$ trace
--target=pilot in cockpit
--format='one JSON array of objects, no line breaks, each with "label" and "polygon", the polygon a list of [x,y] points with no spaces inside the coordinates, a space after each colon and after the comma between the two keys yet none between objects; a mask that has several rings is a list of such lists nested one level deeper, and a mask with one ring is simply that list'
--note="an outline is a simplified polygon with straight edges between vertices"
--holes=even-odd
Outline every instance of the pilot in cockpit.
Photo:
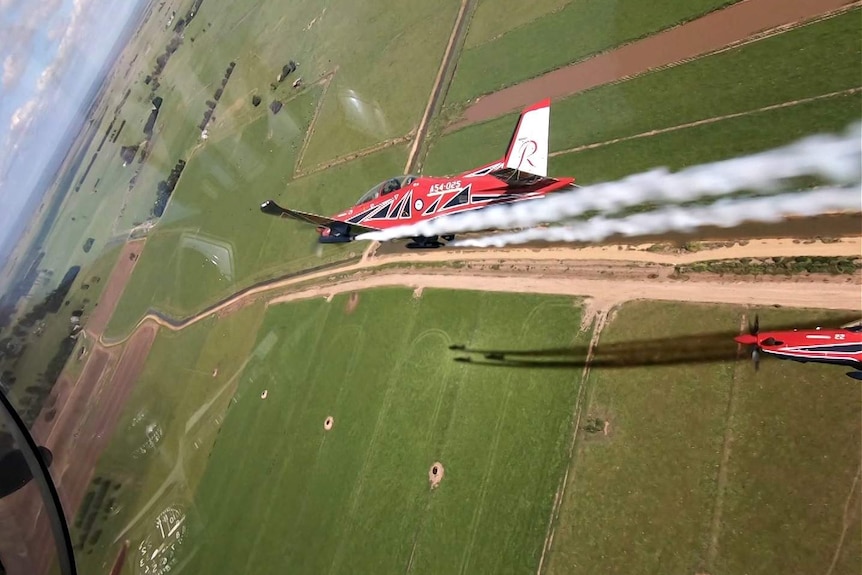
[{"label": "pilot in cockpit", "polygon": [[392,178],[384,183],[381,189],[381,195],[386,195],[396,191],[401,188],[401,184],[398,178]]},{"label": "pilot in cockpit", "polygon": [[375,193],[373,194],[371,199],[377,199],[382,196],[384,196],[394,192],[401,188],[401,184],[398,178],[392,178],[392,179],[385,181]]}]

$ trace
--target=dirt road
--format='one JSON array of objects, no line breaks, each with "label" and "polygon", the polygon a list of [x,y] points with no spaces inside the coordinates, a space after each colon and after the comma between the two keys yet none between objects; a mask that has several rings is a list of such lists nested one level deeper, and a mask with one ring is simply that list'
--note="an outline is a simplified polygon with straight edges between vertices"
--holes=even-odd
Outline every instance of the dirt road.
[{"label": "dirt road", "polygon": [[337,294],[382,287],[403,286],[421,290],[425,288],[534,293],[589,297],[602,310],[626,301],[640,299],[767,306],[779,305],[791,307],[845,310],[858,310],[860,306],[860,285],[854,283],[758,283],[754,288],[751,283],[732,281],[698,282],[672,281],[653,281],[614,279],[604,280],[565,276],[547,277],[530,275],[514,276],[498,276],[453,272],[425,272],[417,269],[408,273],[398,270],[343,281],[328,285],[311,287],[273,298],[268,303],[274,304],[318,297],[330,297]]},{"label": "dirt road", "polygon": [[726,8],[711,13],[692,21],[559,69],[480,98],[471,104],[456,121],[447,128],[447,132],[518,110],[542,98],[559,99],[595,87],[639,75],[654,69],[693,59],[743,41],[765,31],[807,21],[855,3],[855,0],[744,0]]},{"label": "dirt road", "polygon": [[[359,262],[339,267],[274,281],[236,294],[192,317],[176,320],[150,314],[141,319],[138,326],[152,322],[174,331],[183,329],[215,314],[221,315],[233,309],[238,309],[254,301],[266,299],[305,283],[324,283],[320,290],[326,290],[325,283],[339,277],[380,268],[394,264],[406,265],[410,264],[450,266],[467,262],[503,263],[514,261],[534,261],[534,274],[541,274],[540,267],[562,262],[612,261],[671,265],[711,260],[750,257],[769,257],[799,255],[814,256],[862,256],[862,237],[850,237],[827,243],[819,242],[804,244],[792,239],[773,239],[753,240],[744,245],[728,245],[724,242],[716,246],[706,243],[702,244],[706,249],[696,252],[672,253],[657,253],[646,250],[654,244],[592,246],[580,248],[561,247],[541,249],[533,248],[510,248],[475,250],[440,250],[391,254],[376,256],[370,253]],[[110,346],[122,344],[127,338],[116,341],[101,340],[101,345]],[[740,286],[751,284],[739,281]]]}]

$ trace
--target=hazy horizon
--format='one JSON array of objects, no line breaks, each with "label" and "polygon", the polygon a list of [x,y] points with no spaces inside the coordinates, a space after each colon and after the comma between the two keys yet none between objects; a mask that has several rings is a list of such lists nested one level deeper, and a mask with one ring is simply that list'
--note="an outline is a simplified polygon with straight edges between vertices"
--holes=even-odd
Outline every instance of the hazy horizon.
[{"label": "hazy horizon", "polygon": [[17,238],[14,225],[32,196],[44,192],[36,186],[61,146],[67,149],[73,142],[63,136],[87,107],[85,101],[96,82],[100,81],[100,72],[120,35],[139,5],[148,0],[47,0],[36,2],[25,0],[0,0],[0,61],[2,65],[0,84],[0,215],[0,252]]}]

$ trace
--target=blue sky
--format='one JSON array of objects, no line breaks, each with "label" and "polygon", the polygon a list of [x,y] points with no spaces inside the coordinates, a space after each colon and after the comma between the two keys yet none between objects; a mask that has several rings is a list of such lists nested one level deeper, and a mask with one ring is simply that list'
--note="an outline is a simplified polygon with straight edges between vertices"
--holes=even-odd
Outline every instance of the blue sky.
[{"label": "blue sky", "polygon": [[64,132],[75,118],[77,111],[124,26],[141,0],[0,0],[0,246],[6,241],[10,225],[19,215],[48,161],[57,147]]}]

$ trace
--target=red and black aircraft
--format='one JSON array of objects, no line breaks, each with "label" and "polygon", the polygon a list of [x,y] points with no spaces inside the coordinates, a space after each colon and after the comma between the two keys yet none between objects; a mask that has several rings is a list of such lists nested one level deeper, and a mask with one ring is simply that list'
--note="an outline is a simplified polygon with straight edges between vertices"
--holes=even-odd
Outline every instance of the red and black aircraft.
[{"label": "red and black aircraft", "polygon": [[734,338],[739,344],[752,346],[752,357],[756,370],[759,366],[759,352],[803,363],[812,362],[833,364],[851,367],[857,370],[846,374],[855,379],[862,379],[862,323],[850,327],[833,329],[798,329],[783,331],[759,332],[759,319],[756,315],[754,324],[749,326],[749,333]]},{"label": "red and black aircraft", "polygon": [[[530,200],[572,185],[575,178],[549,178],[547,172],[550,100],[546,99],[526,108],[520,116],[504,157],[498,161],[452,177],[436,177],[409,175],[393,177],[373,187],[359,198],[355,205],[330,217],[284,208],[272,200],[265,201],[260,207],[263,213],[297,220],[316,226],[320,235],[319,243],[343,243],[353,241],[358,235],[416,223],[454,214],[485,208],[492,205]],[[451,241],[454,235],[413,237],[407,248],[437,248],[443,245],[439,240]]]}]

